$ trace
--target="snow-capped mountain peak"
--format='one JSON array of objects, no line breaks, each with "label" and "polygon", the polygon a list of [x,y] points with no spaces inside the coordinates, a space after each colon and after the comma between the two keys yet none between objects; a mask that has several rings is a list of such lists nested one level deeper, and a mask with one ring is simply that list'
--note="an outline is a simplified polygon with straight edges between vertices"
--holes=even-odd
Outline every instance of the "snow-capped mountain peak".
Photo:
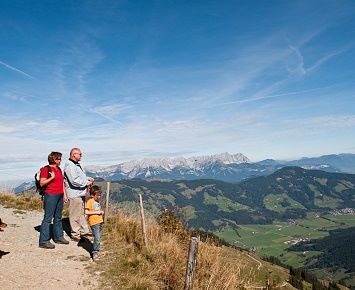
[{"label": "snow-capped mountain peak", "polygon": [[220,162],[226,164],[236,163],[237,164],[244,163],[248,163],[249,159],[241,153],[233,154],[225,153],[221,153],[223,154],[218,154],[206,156],[199,156],[186,158],[182,157],[172,158],[147,158],[140,160],[135,160],[122,163],[119,167],[124,172],[130,172],[135,169],[152,168],[162,168],[169,171],[174,169],[177,167],[183,167],[192,169],[196,169],[202,165],[209,164],[215,162]]},{"label": "snow-capped mountain peak", "polygon": [[240,153],[235,154],[231,154],[225,153],[203,156],[195,156],[187,158],[183,157],[169,158],[166,157],[162,158],[145,158],[141,160],[134,160],[125,162],[120,164],[107,167],[102,167],[98,168],[92,167],[88,167],[87,170],[91,172],[91,174],[105,178],[109,177],[118,176],[124,178],[144,177],[144,178],[164,175],[168,175],[173,171],[178,171],[182,174],[198,174],[198,172],[203,172],[205,168],[215,163],[224,164],[236,164],[247,163],[251,161],[247,157]]}]

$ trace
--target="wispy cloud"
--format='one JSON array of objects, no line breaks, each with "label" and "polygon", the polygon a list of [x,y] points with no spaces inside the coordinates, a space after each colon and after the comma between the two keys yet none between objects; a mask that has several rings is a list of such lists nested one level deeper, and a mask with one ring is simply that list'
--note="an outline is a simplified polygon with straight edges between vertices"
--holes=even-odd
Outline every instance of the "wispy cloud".
[{"label": "wispy cloud", "polygon": [[[275,35],[269,36],[262,40],[252,43],[245,43],[243,47],[236,53],[229,51],[223,56],[216,57],[216,59],[207,61],[197,67],[190,66],[185,67],[186,71],[176,71],[175,75],[179,75],[183,78],[188,76],[189,78],[210,80],[202,86],[196,81],[196,89],[190,88],[196,92],[191,93],[190,101],[196,101],[202,108],[211,108],[231,104],[250,102],[287,95],[298,94],[296,92],[276,94],[292,82],[296,81],[301,77],[314,68],[305,69],[303,57],[299,49],[294,46],[288,46],[281,34],[275,33]],[[310,41],[321,32],[317,31],[310,35],[305,36],[306,40],[301,40],[300,43],[306,43]],[[333,54],[317,63],[317,67],[337,54]],[[296,62],[294,59],[296,54]]]},{"label": "wispy cloud", "polygon": [[292,73],[299,74],[297,75],[304,76],[313,71],[331,59],[343,53],[352,47],[352,45],[347,45],[346,47],[335,50],[322,57],[316,61],[311,65],[307,66],[304,61],[304,57],[301,52],[300,48],[290,45],[289,47],[292,51],[296,57],[296,61],[293,67],[292,66],[288,67],[289,71]]},{"label": "wispy cloud", "polygon": [[[234,72],[234,77],[227,77],[229,84],[224,83],[221,90],[216,94],[211,93],[205,108],[210,108],[240,103],[254,102],[266,99],[278,98],[284,96],[297,95],[326,89],[332,86],[327,86],[316,88],[312,88],[304,90],[284,93],[277,93],[289,85],[298,81],[300,77],[303,77],[312,72],[328,61],[348,50],[352,46],[347,46],[329,53],[325,56],[319,59],[312,65],[307,67],[304,61],[304,57],[299,48],[289,45],[290,53],[281,47],[274,49],[270,47],[260,45],[260,50],[266,52],[254,57],[251,49],[245,59],[249,59],[248,63],[254,63],[257,68],[249,67],[240,74]],[[283,62],[287,64],[286,68],[289,74],[283,72],[279,65]],[[234,100],[224,102],[221,100],[234,98]],[[263,57],[269,60],[265,62],[261,61]],[[273,79],[268,79],[268,75],[274,76]],[[234,71],[230,70],[228,74],[232,75]],[[314,37],[318,34],[313,34],[312,37]],[[266,83],[263,85],[256,85]]]},{"label": "wispy cloud", "polygon": [[322,115],[324,116],[305,117],[294,119],[287,119],[280,122],[279,126],[279,130],[275,131],[274,134],[276,136],[285,138],[287,136],[292,138],[301,140],[306,136],[320,136],[324,134],[329,136],[338,133],[342,131],[352,132],[355,128],[355,115]]},{"label": "wispy cloud", "polygon": [[88,82],[87,78],[91,72],[92,73],[96,65],[105,57],[93,41],[88,40],[88,36],[82,35],[81,36],[77,36],[75,41],[68,43],[66,42],[61,54],[58,55],[55,61],[54,74],[54,83],[58,85],[62,95],[72,99],[74,95],[79,102],[84,100],[87,95],[87,91],[86,86]]},{"label": "wispy cloud", "polygon": [[112,104],[108,105],[104,105],[91,108],[87,109],[87,111],[93,113],[97,114],[105,119],[106,119],[115,123],[122,125],[122,123],[116,119],[115,119],[120,113],[133,107],[132,105],[124,104]]},{"label": "wispy cloud", "polygon": [[295,67],[291,67],[289,66],[288,68],[291,73],[296,73],[300,75],[305,75],[306,73],[306,71],[304,67],[304,58],[300,51],[300,49],[291,45],[288,47],[292,50],[296,57],[296,63]]},{"label": "wispy cloud", "polygon": [[33,95],[31,94],[16,90],[10,90],[3,93],[3,95],[4,97],[9,99],[13,101],[17,101],[29,104],[32,101],[36,101],[41,100],[41,98]]},{"label": "wispy cloud", "polygon": [[7,134],[7,137],[12,136],[30,137],[34,139],[46,137],[54,136],[63,135],[69,132],[61,121],[53,119],[49,120],[41,119],[17,118],[8,118],[0,117],[0,133]]},{"label": "wispy cloud", "polygon": [[355,127],[355,115],[331,115],[327,116],[320,116],[307,119],[303,121],[301,120],[298,121],[299,124],[311,127],[324,128],[328,129],[331,128],[335,128],[333,129],[340,128]]},{"label": "wispy cloud", "polygon": [[242,99],[229,102],[222,103],[214,105],[209,107],[210,108],[221,106],[225,106],[233,104],[240,103],[253,102],[262,100],[267,99],[277,98],[295,95],[300,95],[302,94],[314,92],[326,89],[333,87],[334,86],[325,86],[323,87],[322,87],[310,89],[298,91],[284,93],[271,95],[261,95],[261,96]]},{"label": "wispy cloud", "polygon": [[348,47],[341,49],[339,49],[328,54],[317,61],[311,66],[306,70],[306,72],[310,72],[314,70],[332,58],[343,53],[351,47],[349,45]]},{"label": "wispy cloud", "polygon": [[34,80],[35,78],[32,76],[19,69],[12,66],[4,62],[0,61],[0,64],[9,69],[16,72],[21,74],[29,78]]}]

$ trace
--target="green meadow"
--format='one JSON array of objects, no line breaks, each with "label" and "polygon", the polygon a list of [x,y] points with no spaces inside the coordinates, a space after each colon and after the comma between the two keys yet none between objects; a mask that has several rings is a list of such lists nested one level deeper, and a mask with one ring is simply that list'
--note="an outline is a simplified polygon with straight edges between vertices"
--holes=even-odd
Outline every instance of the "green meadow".
[{"label": "green meadow", "polygon": [[287,248],[291,247],[293,242],[297,242],[301,239],[318,239],[327,236],[329,231],[335,229],[351,227],[355,226],[355,217],[352,215],[328,215],[320,216],[315,213],[311,212],[303,219],[292,220],[287,222],[276,221],[272,224],[266,225],[258,225],[254,224],[240,225],[237,231],[229,227],[220,232],[216,233],[217,235],[233,245],[253,250],[262,256],[273,256],[277,257],[283,262],[295,267],[302,266],[306,259],[320,254],[314,251],[304,252],[289,252]]}]

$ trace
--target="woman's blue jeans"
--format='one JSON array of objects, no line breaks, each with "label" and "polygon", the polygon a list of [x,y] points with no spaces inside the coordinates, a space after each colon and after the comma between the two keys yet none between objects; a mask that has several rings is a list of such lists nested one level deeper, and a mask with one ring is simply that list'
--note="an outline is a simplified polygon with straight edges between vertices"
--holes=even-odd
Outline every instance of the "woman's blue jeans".
[{"label": "woman's blue jeans", "polygon": [[39,243],[42,244],[46,243],[51,239],[50,232],[50,226],[53,218],[53,240],[59,240],[63,238],[62,216],[63,204],[63,194],[51,194],[45,193],[44,198],[44,217],[41,225],[40,232]]},{"label": "woman's blue jeans", "polygon": [[102,223],[98,224],[91,226],[92,233],[94,238],[93,245],[93,253],[99,252],[100,250],[100,241],[102,229]]}]

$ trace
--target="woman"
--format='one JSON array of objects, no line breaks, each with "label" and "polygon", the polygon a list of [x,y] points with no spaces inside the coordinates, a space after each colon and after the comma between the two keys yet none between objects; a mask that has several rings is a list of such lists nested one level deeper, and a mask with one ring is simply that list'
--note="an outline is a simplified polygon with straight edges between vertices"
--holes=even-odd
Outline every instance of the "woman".
[{"label": "woman", "polygon": [[44,197],[44,217],[40,228],[39,247],[47,249],[54,249],[55,245],[50,242],[50,225],[53,218],[53,241],[58,244],[70,244],[63,236],[62,218],[63,202],[67,202],[67,197],[64,188],[64,180],[62,172],[60,168],[62,153],[58,152],[51,152],[48,156],[48,161],[49,165],[42,167],[40,173],[40,186],[46,186]]}]

